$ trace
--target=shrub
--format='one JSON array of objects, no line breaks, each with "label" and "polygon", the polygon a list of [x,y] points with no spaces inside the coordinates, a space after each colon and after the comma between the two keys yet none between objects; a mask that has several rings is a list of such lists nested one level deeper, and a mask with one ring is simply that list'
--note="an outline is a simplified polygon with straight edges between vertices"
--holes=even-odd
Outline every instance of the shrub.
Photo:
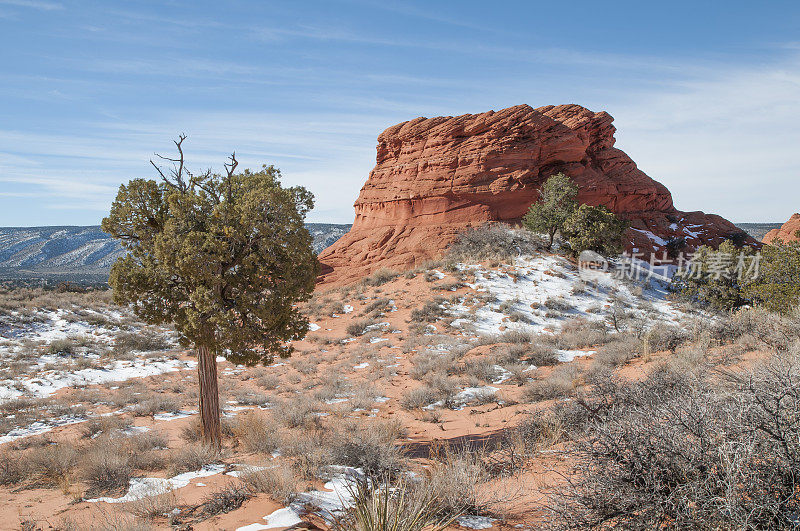
[{"label": "shrub", "polygon": [[747,271],[740,266],[739,258],[754,260],[755,250],[749,246],[739,248],[729,241],[724,241],[717,250],[707,246],[702,246],[693,254],[690,266],[680,270],[672,277],[671,290],[685,300],[703,307],[721,311],[727,311],[743,306],[749,302],[743,291]]},{"label": "shrub", "polygon": [[566,397],[572,395],[580,379],[581,374],[580,370],[577,366],[570,364],[566,364],[555,368],[549,375],[542,379],[535,380],[525,385],[523,392],[524,398],[529,401],[538,401]]},{"label": "shrub", "polygon": [[238,415],[233,423],[232,428],[233,434],[244,448],[247,452],[268,453],[273,452],[277,447],[277,427],[262,414],[255,412],[249,412]]},{"label": "shrub", "polygon": [[216,515],[230,512],[239,508],[252,496],[246,487],[234,484],[228,484],[207,496],[202,504],[203,506],[202,512],[205,517],[211,517]]},{"label": "shrub", "polygon": [[332,462],[346,466],[361,468],[368,477],[392,477],[404,468],[402,450],[394,444],[398,433],[391,425],[379,422],[372,422],[365,425],[354,423],[346,423],[341,430],[334,434],[330,449]]},{"label": "shrub", "polygon": [[196,471],[218,460],[220,456],[219,452],[207,445],[201,444],[190,444],[172,451],[169,462],[169,468],[171,476],[186,472]]},{"label": "shrub", "polygon": [[519,256],[520,254],[527,255],[533,254],[542,248],[540,242],[528,232],[521,230],[516,230],[502,223],[494,223],[483,225],[460,232],[447,248],[446,259],[453,262],[470,262],[490,260],[506,260]]},{"label": "shrub", "polygon": [[367,481],[359,481],[348,487],[352,503],[344,513],[336,519],[333,529],[337,531],[383,531],[392,530],[415,531],[443,531],[454,522],[459,514],[446,514],[435,497],[426,496],[428,493],[402,483],[390,486],[388,478],[380,484]]},{"label": "shrub", "polygon": [[436,402],[438,398],[438,394],[436,390],[428,386],[423,386],[411,390],[403,395],[401,399],[401,406],[406,409],[414,409],[421,408]]},{"label": "shrub", "polygon": [[562,231],[568,241],[571,252],[576,256],[587,250],[596,252],[604,256],[616,256],[623,250],[622,241],[623,235],[628,227],[628,222],[619,219],[611,212],[604,207],[581,204],[570,216],[564,224]]},{"label": "shrub", "polygon": [[362,284],[366,286],[375,287],[380,286],[395,279],[399,276],[399,273],[395,271],[383,268],[376,271],[372,274],[361,281]]},{"label": "shrub", "polygon": [[795,421],[800,402],[800,362],[797,350],[771,358],[751,371],[727,374],[723,382],[662,368],[643,381],[621,384],[597,397],[585,408],[591,412],[584,436],[576,438],[571,453],[576,460],[576,476],[553,497],[553,514],[563,528],[619,528],[772,529],[791,528],[800,507],[795,487],[800,466],[800,425]]},{"label": "shrub", "polygon": [[254,468],[246,471],[239,477],[252,493],[265,493],[270,495],[274,499],[282,503],[291,503],[295,497],[297,492],[297,482],[291,469],[287,466],[277,465],[279,466],[260,469],[261,468]]},{"label": "shrub", "polygon": [[62,485],[67,482],[78,463],[79,455],[76,449],[72,444],[65,442],[59,442],[45,446],[34,448],[23,460],[22,466],[27,477],[33,479],[35,483],[40,483],[50,486]]},{"label": "shrub", "polygon": [[131,410],[135,416],[153,416],[159,413],[165,412],[168,413],[179,413],[181,405],[177,399],[169,396],[154,396],[134,405]]},{"label": "shrub", "polygon": [[146,329],[133,332],[121,332],[115,337],[113,351],[114,355],[119,356],[123,356],[132,352],[138,352],[161,351],[166,350],[171,347],[165,336]]},{"label": "shrub", "polygon": [[761,260],[758,277],[745,279],[743,294],[744,298],[769,310],[777,313],[790,314],[800,303],[800,242],[785,244],[779,241],[776,245],[768,245],[763,247],[761,251]]},{"label": "shrub", "polygon": [[434,322],[446,316],[448,312],[445,306],[446,299],[437,296],[435,299],[427,301],[422,308],[412,310],[411,316],[411,320],[417,322]]},{"label": "shrub", "polygon": [[92,494],[115,492],[127,488],[133,471],[130,462],[128,450],[124,445],[120,445],[118,440],[102,439],[92,446],[83,456],[82,474]]},{"label": "shrub", "polygon": [[360,336],[366,333],[368,326],[375,324],[375,321],[370,319],[366,319],[364,320],[358,320],[354,321],[347,325],[346,329],[346,333],[350,336]]}]

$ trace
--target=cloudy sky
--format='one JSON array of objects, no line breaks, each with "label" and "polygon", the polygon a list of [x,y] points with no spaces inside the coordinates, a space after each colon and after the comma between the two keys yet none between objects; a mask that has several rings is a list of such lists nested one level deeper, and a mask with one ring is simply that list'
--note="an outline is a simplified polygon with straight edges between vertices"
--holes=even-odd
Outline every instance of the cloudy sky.
[{"label": "cloudy sky", "polygon": [[273,163],[282,169],[285,183],[307,185],[318,199],[311,221],[351,222],[353,200],[374,163],[376,136],[389,125],[419,116],[457,115],[527,103],[534,106],[575,102],[614,115],[618,143],[647,173],[671,188],[678,208],[719,213],[734,221],[783,221],[800,208],[800,2],[659,2],[562,2],[329,0],[323,1],[228,1],[0,0],[0,226],[95,224],[104,216],[120,183],[135,177],[153,177],[148,161],[154,152],[169,153],[172,138],[185,131],[188,160],[194,168],[220,168],[225,156],[235,149],[244,168]]}]

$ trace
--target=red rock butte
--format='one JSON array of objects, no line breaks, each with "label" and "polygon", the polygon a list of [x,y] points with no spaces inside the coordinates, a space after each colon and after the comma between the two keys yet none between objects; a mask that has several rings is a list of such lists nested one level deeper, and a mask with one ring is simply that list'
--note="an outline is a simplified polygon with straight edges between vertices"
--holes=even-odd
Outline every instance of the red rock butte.
[{"label": "red rock butte", "polygon": [[685,252],[704,244],[716,245],[742,231],[721,216],[676,210],[669,189],[643,173],[625,153],[615,147],[613,117],[605,112],[593,112],[581,106],[572,104],[536,108],[520,105],[501,110],[453,117],[418,118],[389,127],[378,136],[376,163],[354,204],[356,218],[350,231],[319,255],[324,283],[342,283],[352,281],[381,268],[404,270],[441,255],[458,231],[490,221],[518,222],[538,196],[538,190],[548,177],[562,171],[579,185],[579,201],[593,205],[603,205],[631,222],[626,238],[626,249],[646,255],[663,253],[670,238],[685,241]]},{"label": "red rock butte", "polygon": [[798,233],[800,230],[800,213],[795,213],[790,218],[781,228],[769,231],[763,238],[763,243],[769,244],[779,239],[785,243],[787,243],[800,240]]}]

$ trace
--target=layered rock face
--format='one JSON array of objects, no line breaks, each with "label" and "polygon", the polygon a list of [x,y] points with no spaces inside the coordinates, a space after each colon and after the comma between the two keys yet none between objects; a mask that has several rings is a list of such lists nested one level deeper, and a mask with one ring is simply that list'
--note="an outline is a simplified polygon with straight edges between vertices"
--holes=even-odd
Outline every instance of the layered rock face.
[{"label": "layered rock face", "polygon": [[786,243],[800,240],[798,236],[798,231],[800,231],[800,213],[794,213],[791,217],[780,229],[774,229],[768,232],[763,239],[763,242],[769,244],[779,239]]},{"label": "layered rock face", "polygon": [[718,245],[726,236],[742,232],[722,217],[695,212],[685,213],[676,210],[668,189],[643,173],[625,153],[615,147],[613,119],[607,112],[594,112],[577,105],[544,106],[536,109],[524,104],[499,111],[453,117],[419,118],[392,126],[378,136],[377,161],[355,204],[355,221],[349,233],[320,254],[325,282],[341,282],[355,279],[383,267],[405,270],[441,254],[455,234],[469,226],[492,221],[518,222],[538,196],[537,190],[550,175],[562,172],[574,179],[579,186],[579,201],[594,205],[602,205],[631,221],[627,249],[647,254],[664,251],[668,238],[684,238],[688,251],[702,244]]}]

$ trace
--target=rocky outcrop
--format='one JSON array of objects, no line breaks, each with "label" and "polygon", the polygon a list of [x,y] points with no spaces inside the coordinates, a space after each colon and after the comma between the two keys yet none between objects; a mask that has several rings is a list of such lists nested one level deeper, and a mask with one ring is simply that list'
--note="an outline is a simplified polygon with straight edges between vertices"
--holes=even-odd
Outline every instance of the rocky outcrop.
[{"label": "rocky outcrop", "polygon": [[720,217],[696,212],[684,213],[675,209],[669,189],[644,174],[626,154],[615,147],[613,119],[607,112],[594,112],[577,105],[546,106],[536,109],[524,104],[499,111],[453,117],[419,118],[392,126],[379,135],[376,164],[355,203],[355,221],[349,233],[320,254],[325,281],[348,281],[383,267],[404,269],[440,255],[455,234],[466,227],[490,221],[518,222],[538,196],[538,188],[550,175],[562,171],[579,183],[579,200],[593,205],[603,205],[632,222],[627,249],[648,254],[663,251],[669,238],[684,240],[687,251],[702,244],[716,245],[729,235],[741,233],[734,225]]},{"label": "rocky outcrop", "polygon": [[767,233],[763,239],[763,243],[770,244],[779,239],[785,243],[800,240],[799,232],[800,230],[800,213],[795,213],[790,218],[781,228],[772,230]]}]

